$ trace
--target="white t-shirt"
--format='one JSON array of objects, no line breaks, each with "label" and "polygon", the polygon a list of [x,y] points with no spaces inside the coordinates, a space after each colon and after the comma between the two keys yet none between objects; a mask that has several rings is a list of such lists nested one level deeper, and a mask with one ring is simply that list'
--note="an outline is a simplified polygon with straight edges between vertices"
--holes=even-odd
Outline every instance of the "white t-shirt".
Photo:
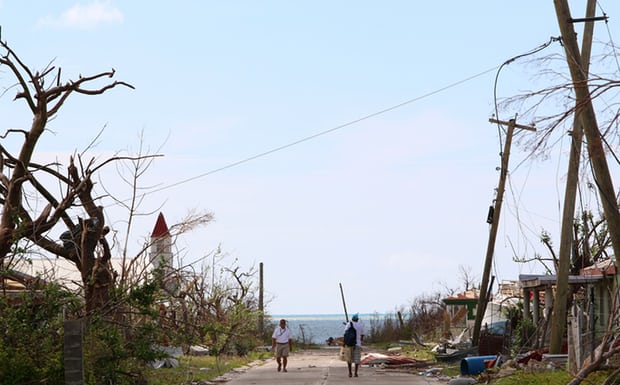
[{"label": "white t-shirt", "polygon": [[288,327],[286,327],[283,329],[279,326],[277,326],[274,331],[271,337],[276,339],[276,343],[288,343],[291,338],[291,333]]},{"label": "white t-shirt", "polygon": [[345,331],[349,328],[349,323],[352,324],[356,331],[356,345],[358,346],[362,346],[361,336],[365,334],[364,329],[364,324],[359,321],[351,321],[345,325]]}]

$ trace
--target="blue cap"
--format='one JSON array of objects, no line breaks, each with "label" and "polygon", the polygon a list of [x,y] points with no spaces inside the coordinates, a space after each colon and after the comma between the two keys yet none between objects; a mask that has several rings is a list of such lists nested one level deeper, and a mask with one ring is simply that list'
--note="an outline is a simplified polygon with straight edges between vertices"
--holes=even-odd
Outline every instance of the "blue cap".
[{"label": "blue cap", "polygon": [[357,313],[353,315],[352,318],[353,321],[357,321],[359,320],[359,316]]}]

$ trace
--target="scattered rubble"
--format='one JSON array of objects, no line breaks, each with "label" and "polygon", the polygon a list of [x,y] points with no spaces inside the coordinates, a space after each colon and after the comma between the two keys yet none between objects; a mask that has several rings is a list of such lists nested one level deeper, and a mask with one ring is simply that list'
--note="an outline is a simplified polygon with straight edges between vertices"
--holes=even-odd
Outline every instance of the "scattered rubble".
[{"label": "scattered rubble", "polygon": [[416,368],[423,367],[428,365],[428,360],[419,360],[412,358],[404,356],[398,355],[388,355],[377,353],[370,353],[363,358],[360,365],[367,365],[372,367],[379,366],[383,368]]}]

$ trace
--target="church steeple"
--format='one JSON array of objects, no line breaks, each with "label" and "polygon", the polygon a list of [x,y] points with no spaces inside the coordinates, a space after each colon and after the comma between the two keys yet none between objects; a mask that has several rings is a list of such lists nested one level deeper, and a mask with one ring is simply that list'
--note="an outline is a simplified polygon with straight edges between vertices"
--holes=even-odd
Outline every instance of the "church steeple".
[{"label": "church steeple", "polygon": [[154,268],[163,268],[164,277],[168,276],[172,273],[173,263],[172,242],[172,238],[165,220],[162,212],[160,212],[152,232],[149,259]]},{"label": "church steeple", "polygon": [[160,212],[157,219],[155,226],[152,233],[151,238],[158,238],[169,237],[170,235],[168,227],[164,218],[163,213]]}]

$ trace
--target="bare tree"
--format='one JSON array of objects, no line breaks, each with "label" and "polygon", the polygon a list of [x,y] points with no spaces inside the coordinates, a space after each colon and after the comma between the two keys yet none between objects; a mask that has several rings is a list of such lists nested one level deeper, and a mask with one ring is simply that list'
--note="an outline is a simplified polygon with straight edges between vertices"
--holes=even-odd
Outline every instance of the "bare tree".
[{"label": "bare tree", "polygon": [[254,287],[256,270],[252,267],[243,271],[236,260],[226,262],[226,255],[218,249],[202,258],[203,263],[199,271],[195,271],[192,264],[175,269],[174,275],[175,287],[168,291],[166,299],[167,305],[160,307],[160,326],[168,330],[168,335],[178,338],[177,342],[187,347],[192,344],[208,345],[216,355],[235,351],[240,354],[244,354],[257,343],[258,302]]},{"label": "bare tree", "polygon": [[[105,223],[103,208],[97,204],[93,192],[93,176],[99,168],[118,159],[113,157],[97,165],[93,159],[85,162],[81,154],[70,158],[66,172],[60,172],[58,164],[38,164],[33,161],[37,146],[42,139],[49,121],[57,115],[69,96],[73,94],[90,96],[99,95],[119,86],[134,88],[130,84],[120,81],[112,81],[102,86],[91,87],[92,83],[108,78],[113,78],[115,74],[113,70],[89,76],[80,76],[77,80],[61,81],[61,69],[50,65],[40,72],[31,70],[5,42],[0,42],[0,47],[4,52],[0,58],[0,67],[4,67],[16,82],[10,89],[16,89],[15,100],[25,103],[32,115],[32,122],[29,129],[9,129],[0,137],[5,138],[18,135],[23,137],[19,151],[14,153],[0,144],[0,202],[2,209],[0,220],[0,262],[4,265],[5,259],[13,257],[20,252],[18,245],[26,241],[54,255],[72,261],[81,273],[87,311],[102,307],[109,299],[109,292],[113,278],[109,266],[111,255],[106,236],[110,229]],[[61,243],[50,237],[51,231],[60,227],[66,229]],[[62,193],[54,193],[43,181],[50,177]],[[43,201],[44,208],[39,211],[35,209]]]},{"label": "bare tree", "polygon": [[463,284],[465,292],[466,291],[467,291],[474,288],[474,284],[477,280],[477,278],[472,272],[472,267],[470,266],[459,265],[458,267],[460,275],[460,278]]}]

